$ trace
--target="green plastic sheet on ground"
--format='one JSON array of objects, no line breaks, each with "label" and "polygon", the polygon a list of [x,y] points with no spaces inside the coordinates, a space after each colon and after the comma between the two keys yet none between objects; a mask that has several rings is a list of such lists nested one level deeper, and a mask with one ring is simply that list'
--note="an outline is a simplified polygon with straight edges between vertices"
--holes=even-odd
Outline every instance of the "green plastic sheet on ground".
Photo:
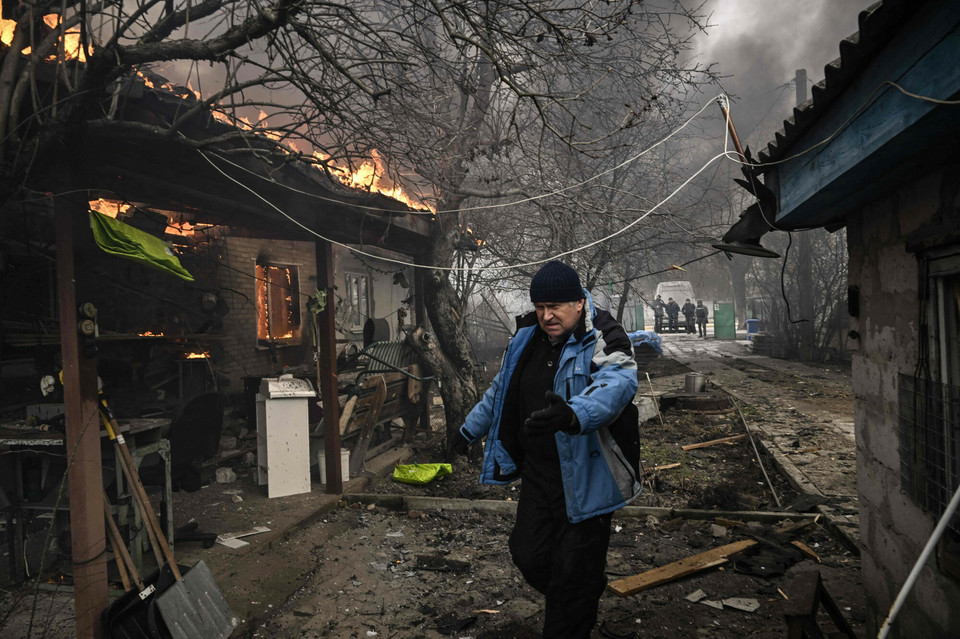
[{"label": "green plastic sheet on ground", "polygon": [[436,479],[452,473],[452,465],[449,463],[427,463],[423,464],[418,464],[396,465],[393,476],[394,480],[402,483],[415,484],[420,485],[429,483]]},{"label": "green plastic sheet on ground", "polygon": [[181,265],[178,258],[162,240],[125,223],[90,209],[90,221],[96,243],[107,253],[136,261],[170,273],[187,281],[194,281],[194,277]]}]

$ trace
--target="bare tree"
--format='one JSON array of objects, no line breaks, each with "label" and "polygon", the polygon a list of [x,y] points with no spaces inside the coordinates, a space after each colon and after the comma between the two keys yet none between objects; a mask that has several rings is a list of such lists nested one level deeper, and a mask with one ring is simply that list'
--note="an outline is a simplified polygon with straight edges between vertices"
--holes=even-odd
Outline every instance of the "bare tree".
[{"label": "bare tree", "polygon": [[[477,280],[449,271],[463,251],[461,210],[482,201],[503,202],[555,190],[573,175],[592,174],[592,164],[650,138],[682,112],[688,91],[707,78],[703,69],[679,62],[693,32],[706,24],[698,8],[677,0],[638,3],[589,0],[496,0],[437,3],[430,0],[359,0],[355,1],[275,0],[253,4],[236,0],[103,2],[50,0],[19,5],[9,19],[17,23],[0,65],[0,204],[24,186],[48,190],[36,167],[66,145],[76,149],[86,130],[121,136],[156,136],[201,148],[234,138],[233,153],[254,153],[272,161],[311,161],[334,174],[341,166],[355,168],[377,153],[391,179],[426,196],[435,213],[430,247],[418,260],[433,268],[424,279],[429,319],[447,364],[439,368],[449,430],[456,428],[477,397],[474,366],[463,320],[467,297]],[[123,120],[116,107],[127,81],[139,74],[159,73],[199,90],[200,98],[183,93],[188,107],[172,120],[147,124]],[[594,219],[599,231],[622,224],[610,196],[618,187],[611,182],[607,197],[593,193],[573,207],[537,205],[504,209],[504,216],[530,219],[527,229],[550,229],[549,215]],[[192,138],[184,132],[189,119],[210,111],[239,125],[218,138]],[[598,252],[580,257],[590,283],[617,254]],[[533,235],[518,248],[544,255],[552,238]],[[64,36],[72,29],[84,61]],[[263,138],[274,140],[276,148],[264,149]],[[552,199],[568,205],[571,193]]]},{"label": "bare tree", "polygon": [[[843,356],[846,323],[845,308],[847,285],[847,261],[845,231],[831,233],[821,230],[806,232],[812,234],[808,256],[801,256],[796,253],[796,239],[785,233],[773,233],[766,236],[765,243],[783,255],[778,260],[755,260],[750,263],[746,278],[749,294],[757,298],[756,311],[763,316],[765,331],[773,334],[786,356],[795,357],[801,355],[801,325],[808,328],[814,339],[812,351],[808,357],[821,362],[835,356]],[[807,260],[811,276],[808,291],[801,291],[799,259]],[[799,303],[801,293],[810,294],[813,312],[807,315],[801,311]]]}]

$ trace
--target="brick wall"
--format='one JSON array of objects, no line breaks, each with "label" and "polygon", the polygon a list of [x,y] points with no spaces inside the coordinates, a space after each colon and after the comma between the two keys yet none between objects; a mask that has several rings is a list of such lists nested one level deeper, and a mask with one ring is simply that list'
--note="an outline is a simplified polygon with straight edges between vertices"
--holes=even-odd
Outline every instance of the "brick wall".
[{"label": "brick wall", "polygon": [[[227,393],[233,394],[242,391],[242,378],[275,376],[286,367],[312,365],[309,319],[306,309],[306,299],[316,288],[316,250],[313,242],[282,241],[235,237],[227,237],[224,243],[219,272],[220,292],[231,310],[224,318],[224,325],[220,342],[218,368],[228,379]],[[258,259],[280,265],[297,266],[299,275],[301,329],[299,343],[279,347],[275,351],[258,345],[257,336],[256,283],[256,264]]]}]

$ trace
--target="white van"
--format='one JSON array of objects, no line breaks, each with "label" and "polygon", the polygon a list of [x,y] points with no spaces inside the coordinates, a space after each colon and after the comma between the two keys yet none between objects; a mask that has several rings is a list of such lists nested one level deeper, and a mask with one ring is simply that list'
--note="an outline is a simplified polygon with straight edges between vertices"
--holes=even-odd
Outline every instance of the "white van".
[{"label": "white van", "polygon": [[659,283],[656,290],[656,295],[660,295],[665,303],[671,296],[681,307],[684,303],[688,298],[694,303],[696,303],[696,299],[692,285],[689,281],[668,281]]},{"label": "white van", "polygon": [[[670,297],[680,306],[681,308],[688,297],[695,305],[696,301],[692,285],[689,281],[666,281],[658,284],[655,295],[660,295],[665,305]],[[648,306],[645,310],[645,315],[646,325],[655,328],[654,310],[651,306],[655,300],[651,299]],[[665,317],[662,331],[666,332],[667,321]],[[682,314],[679,318],[681,326],[683,326],[684,320]]]}]

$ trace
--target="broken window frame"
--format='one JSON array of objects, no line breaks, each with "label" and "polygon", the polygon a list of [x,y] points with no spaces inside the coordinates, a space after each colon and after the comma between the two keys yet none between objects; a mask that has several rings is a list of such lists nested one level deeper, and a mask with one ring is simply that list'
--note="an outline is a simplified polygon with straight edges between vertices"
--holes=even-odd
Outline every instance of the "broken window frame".
[{"label": "broken window frame", "polygon": [[[300,343],[302,332],[299,286],[299,269],[297,265],[257,260],[256,265],[257,342],[262,346]],[[274,336],[275,332],[287,329],[279,336]],[[278,276],[284,281],[276,282]]]}]

